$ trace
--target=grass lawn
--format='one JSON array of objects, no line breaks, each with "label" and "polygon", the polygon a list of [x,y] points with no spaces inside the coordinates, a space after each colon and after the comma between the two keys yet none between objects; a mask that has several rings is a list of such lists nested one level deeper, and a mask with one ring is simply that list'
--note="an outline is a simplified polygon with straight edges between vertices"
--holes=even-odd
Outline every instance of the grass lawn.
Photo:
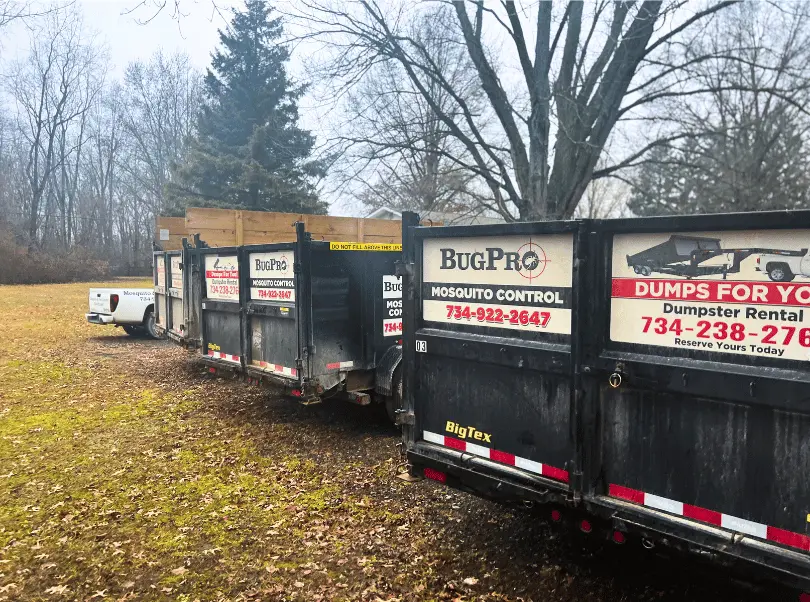
[{"label": "grass lawn", "polygon": [[[643,576],[622,569],[629,556],[585,555],[538,520],[429,483],[406,484],[394,478],[399,469],[398,436],[381,411],[336,403],[307,408],[238,382],[211,378],[196,366],[191,355],[169,343],[130,338],[120,330],[85,323],[88,285],[0,286],[0,600],[532,600],[742,600],[744,594],[723,582],[683,582],[681,568],[662,561],[643,566]],[[126,281],[128,286],[149,286],[149,281]]]}]

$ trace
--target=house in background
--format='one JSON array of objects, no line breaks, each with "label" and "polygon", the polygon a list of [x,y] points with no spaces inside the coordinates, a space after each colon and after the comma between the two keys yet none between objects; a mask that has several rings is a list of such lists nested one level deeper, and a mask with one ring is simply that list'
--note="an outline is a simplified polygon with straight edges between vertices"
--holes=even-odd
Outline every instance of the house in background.
[{"label": "house in background", "polygon": [[[428,211],[430,212],[420,213],[420,219],[424,222],[435,222],[445,226],[450,225],[474,225],[495,224],[506,223],[501,217],[489,217],[476,214],[472,212],[468,214],[436,211]],[[401,212],[385,206],[377,209],[368,215],[367,218],[372,218],[392,220],[401,220],[402,216]]]}]

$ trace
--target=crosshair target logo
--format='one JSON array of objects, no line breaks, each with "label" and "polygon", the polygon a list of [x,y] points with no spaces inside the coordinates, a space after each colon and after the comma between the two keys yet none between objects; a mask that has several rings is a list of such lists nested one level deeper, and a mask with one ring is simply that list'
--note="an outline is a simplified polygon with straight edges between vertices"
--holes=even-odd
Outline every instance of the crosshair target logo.
[{"label": "crosshair target logo", "polygon": [[521,276],[530,280],[530,281],[540,276],[546,268],[546,266],[550,261],[547,257],[543,248],[531,242],[522,245],[517,251],[520,257],[518,269]]}]

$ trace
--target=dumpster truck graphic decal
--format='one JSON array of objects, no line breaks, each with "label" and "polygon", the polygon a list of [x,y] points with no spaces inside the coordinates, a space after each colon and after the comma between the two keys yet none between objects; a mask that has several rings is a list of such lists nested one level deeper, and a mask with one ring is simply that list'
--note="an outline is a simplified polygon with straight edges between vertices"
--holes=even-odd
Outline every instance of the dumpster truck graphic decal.
[{"label": "dumpster truck graphic decal", "polygon": [[532,238],[528,236],[482,237],[425,240],[423,260],[424,279],[422,292],[424,319],[429,321],[476,326],[570,334],[573,236],[568,234]]},{"label": "dumpster truck graphic decal", "polygon": [[810,284],[788,282],[798,275],[810,274],[807,253],[810,231],[770,232],[743,231],[692,235],[670,234],[646,234],[616,235],[613,244],[613,268],[610,337],[615,341],[703,351],[807,361],[810,357]]},{"label": "dumpster truck graphic decal", "polygon": [[257,253],[251,254],[249,258],[250,268],[250,287],[251,299],[256,300],[278,301],[289,303],[295,303],[295,285],[293,265],[293,251],[278,251],[277,252]]}]

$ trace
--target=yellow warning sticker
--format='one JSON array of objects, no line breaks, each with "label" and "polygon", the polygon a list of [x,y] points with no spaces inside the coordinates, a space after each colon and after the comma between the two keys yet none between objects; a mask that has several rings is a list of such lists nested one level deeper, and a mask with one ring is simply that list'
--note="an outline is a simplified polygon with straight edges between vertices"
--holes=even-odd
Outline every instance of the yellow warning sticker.
[{"label": "yellow warning sticker", "polygon": [[398,243],[370,243],[348,242],[330,242],[330,250],[345,251],[402,251],[402,244]]}]

